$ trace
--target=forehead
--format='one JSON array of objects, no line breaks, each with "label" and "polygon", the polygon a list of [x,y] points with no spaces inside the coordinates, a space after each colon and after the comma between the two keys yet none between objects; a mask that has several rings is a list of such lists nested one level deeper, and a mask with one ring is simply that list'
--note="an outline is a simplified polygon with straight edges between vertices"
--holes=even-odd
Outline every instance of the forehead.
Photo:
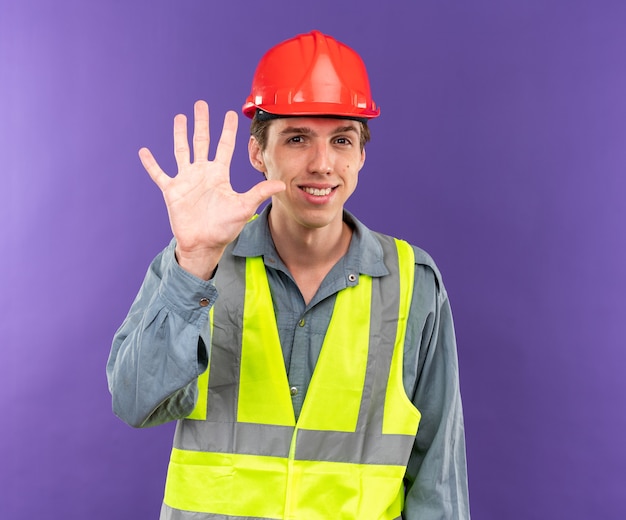
[{"label": "forehead", "polygon": [[287,118],[279,118],[272,120],[269,129],[271,133],[278,134],[293,132],[300,132],[305,131],[312,134],[317,135],[331,134],[353,132],[359,136],[361,131],[361,126],[358,121],[340,118],[322,117],[289,117]]}]

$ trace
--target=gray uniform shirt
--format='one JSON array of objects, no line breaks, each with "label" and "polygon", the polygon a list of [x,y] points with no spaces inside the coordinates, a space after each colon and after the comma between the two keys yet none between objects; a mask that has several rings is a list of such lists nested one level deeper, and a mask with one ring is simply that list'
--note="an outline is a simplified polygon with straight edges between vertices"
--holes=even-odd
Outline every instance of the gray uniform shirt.
[{"label": "gray uniform shirt", "polygon": [[[125,320],[115,335],[107,367],[107,375],[115,414],[133,427],[147,427],[186,417],[194,407],[196,395],[196,379],[207,367],[210,333],[208,325],[208,310],[219,296],[213,283],[196,278],[177,265],[173,241],[151,264],[140,290]],[[464,520],[470,518],[468,496],[464,431],[455,336],[449,301],[439,273],[432,259],[421,249],[415,247],[415,282],[405,342],[403,365],[403,382],[407,394],[422,415],[421,421],[405,476],[406,496],[403,518],[410,520]],[[298,417],[320,352],[337,293],[346,287],[358,284],[360,275],[383,276],[387,273],[380,244],[372,232],[348,212],[344,211],[344,219],[354,231],[348,252],[327,275],[313,299],[307,305],[289,272],[277,254],[270,234],[267,217],[272,206],[268,206],[258,218],[247,224],[234,245],[232,254],[243,257],[262,256],[266,266],[295,413]]]}]

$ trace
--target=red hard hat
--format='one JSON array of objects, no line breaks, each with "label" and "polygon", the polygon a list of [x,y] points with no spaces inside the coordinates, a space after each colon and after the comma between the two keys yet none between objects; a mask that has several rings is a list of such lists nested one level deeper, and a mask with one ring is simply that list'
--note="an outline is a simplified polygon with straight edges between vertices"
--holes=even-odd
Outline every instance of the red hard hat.
[{"label": "red hard hat", "polygon": [[257,109],[279,116],[333,115],[357,119],[368,119],[376,117],[380,114],[380,110],[372,99],[369,82],[365,66],[359,55],[351,48],[329,36],[313,31],[282,42],[269,50],[261,59],[254,75],[251,92],[242,108],[244,114],[252,119]]}]

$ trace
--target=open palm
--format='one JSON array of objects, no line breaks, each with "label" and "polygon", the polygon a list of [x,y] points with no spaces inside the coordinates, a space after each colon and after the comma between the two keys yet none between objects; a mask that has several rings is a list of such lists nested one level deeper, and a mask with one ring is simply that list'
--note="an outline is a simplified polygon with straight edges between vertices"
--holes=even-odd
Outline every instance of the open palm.
[{"label": "open palm", "polygon": [[187,118],[179,113],[174,119],[174,150],[178,171],[176,176],[170,177],[160,167],[151,152],[146,147],[139,150],[139,156],[144,167],[163,194],[168,211],[171,228],[177,243],[176,250],[177,259],[181,266],[197,276],[207,278],[213,271],[226,246],[235,239],[262,202],[285,188],[281,181],[262,181],[244,193],[235,192],[230,182],[230,165],[235,146],[238,118],[236,112],[230,111],[226,114],[215,157],[211,162],[208,158],[210,141],[209,128],[209,108],[205,101],[197,101],[194,106],[193,159],[192,162],[187,134]]}]

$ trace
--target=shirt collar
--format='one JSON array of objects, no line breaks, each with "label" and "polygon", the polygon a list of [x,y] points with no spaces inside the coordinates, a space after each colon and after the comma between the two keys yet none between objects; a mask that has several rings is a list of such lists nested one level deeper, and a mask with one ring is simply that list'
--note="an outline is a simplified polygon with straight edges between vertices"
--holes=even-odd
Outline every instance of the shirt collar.
[{"label": "shirt collar", "polygon": [[[361,274],[377,277],[389,274],[389,272],[384,264],[382,246],[371,230],[370,230],[348,211],[344,209],[343,220],[354,229],[349,248],[343,260],[346,271],[355,271]],[[239,236],[232,251],[233,255],[243,257],[253,257],[260,256],[264,257],[265,264],[275,268],[282,263],[276,251],[269,228],[268,217],[271,207],[270,203],[260,214],[246,225]]]}]

